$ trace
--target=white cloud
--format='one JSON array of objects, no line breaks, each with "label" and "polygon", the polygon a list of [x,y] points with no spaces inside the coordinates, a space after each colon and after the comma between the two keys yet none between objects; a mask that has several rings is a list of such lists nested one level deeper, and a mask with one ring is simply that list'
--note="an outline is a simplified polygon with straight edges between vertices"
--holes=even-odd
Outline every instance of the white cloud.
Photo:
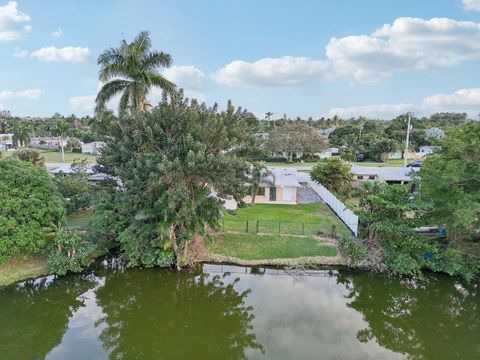
[{"label": "white cloud", "polygon": [[88,95],[86,96],[81,96],[71,97],[69,100],[70,106],[75,110],[81,110],[89,112],[93,112],[95,107],[95,100],[96,96],[94,95]]},{"label": "white cloud", "polygon": [[18,10],[18,5],[16,1],[10,1],[4,6],[0,6],[0,41],[12,41],[21,38],[25,34],[31,30],[31,26],[24,23],[30,22],[30,16]]},{"label": "white cloud", "polygon": [[396,72],[438,67],[450,67],[468,60],[480,59],[480,24],[467,21],[458,21],[446,18],[435,18],[428,20],[407,17],[397,19],[391,24],[386,24],[371,35],[349,36],[340,39],[332,38],[326,48],[326,53],[337,75],[363,82],[375,82],[389,76]]},{"label": "white cloud", "polygon": [[[178,88],[184,89],[185,96],[190,98],[194,98],[200,101],[204,101],[203,86],[204,81],[205,77],[204,73],[196,67],[189,65],[191,66],[173,66],[164,70],[163,75],[169,80],[176,84]],[[152,92],[155,99],[159,98],[160,90],[154,89]]]},{"label": "white cloud", "polygon": [[18,47],[16,48],[15,48],[13,56],[17,58],[23,58],[27,56],[28,54],[28,50],[26,50],[22,49]]},{"label": "white cloud", "polygon": [[23,98],[26,99],[30,99],[34,100],[40,98],[43,92],[41,89],[35,88],[33,89],[27,89],[19,91],[0,90],[0,100],[6,100]]},{"label": "white cloud", "polygon": [[450,94],[435,94],[424,98],[422,104],[422,108],[434,111],[457,111],[473,113],[478,113],[480,106],[480,87],[476,88],[461,89]]},{"label": "white cloud", "polygon": [[396,19],[392,24],[386,24],[369,35],[353,35],[340,38],[332,37],[326,47],[326,59],[316,60],[311,58],[286,56],[281,58],[265,58],[252,62],[236,60],[219,69],[212,78],[219,83],[230,86],[275,86],[300,84],[321,78],[342,78],[351,82],[374,83],[386,78],[397,72],[418,70],[420,69],[455,66],[465,61],[480,59],[480,23],[454,20],[446,18],[434,18],[427,20],[419,18],[404,17]]},{"label": "white cloud", "polygon": [[480,11],[480,0],[462,0],[461,3],[462,3],[462,7],[467,10]]},{"label": "white cloud", "polygon": [[70,46],[61,48],[57,48],[53,46],[42,48],[31,53],[31,56],[37,58],[42,61],[49,62],[59,62],[80,63],[85,62],[90,54],[90,50],[88,48],[78,47],[74,47]]},{"label": "white cloud", "polygon": [[327,66],[324,61],[316,60],[306,57],[299,57],[286,56],[279,58],[264,58],[251,63],[239,60],[233,61],[213,74],[213,79],[219,83],[230,86],[273,86],[296,85],[324,77],[326,72]]},{"label": "white cloud", "polygon": [[410,111],[414,108],[414,104],[400,103],[398,104],[390,104],[368,105],[361,106],[343,107],[331,108],[329,111],[328,116],[338,115],[343,118],[347,118],[363,116],[370,118],[391,119],[399,115],[404,114]]},{"label": "white cloud", "polygon": [[52,37],[57,38],[61,37],[63,33],[62,29],[59,28],[59,29],[53,32],[52,32],[51,36],[52,34]]}]

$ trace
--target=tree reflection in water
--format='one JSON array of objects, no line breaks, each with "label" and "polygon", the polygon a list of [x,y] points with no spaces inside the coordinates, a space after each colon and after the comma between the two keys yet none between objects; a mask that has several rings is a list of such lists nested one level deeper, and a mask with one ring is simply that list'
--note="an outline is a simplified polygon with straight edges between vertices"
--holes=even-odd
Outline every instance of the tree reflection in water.
[{"label": "tree reflection in water", "polygon": [[357,333],[358,341],[365,342],[374,338],[383,347],[406,355],[411,359],[480,359],[480,296],[477,285],[465,288],[460,283],[446,276],[428,275],[421,281],[391,279],[386,277],[342,272],[337,281],[344,284],[349,292],[347,297],[352,300],[347,305],[361,313],[369,326]]},{"label": "tree reflection in water", "polygon": [[43,359],[49,351],[61,342],[63,334],[67,330],[69,319],[76,310],[83,306],[83,301],[79,296],[95,285],[95,278],[87,275],[83,276],[66,276],[52,281],[52,277],[47,277],[35,280],[31,280],[20,284],[0,289],[0,359]]},{"label": "tree reflection in water", "polygon": [[251,323],[253,319],[252,308],[246,306],[245,301],[250,291],[240,293],[235,290],[234,283],[226,281],[227,274],[221,276],[188,272],[169,272],[154,270],[132,270],[126,271],[114,270],[105,273],[105,285],[96,291],[97,304],[101,307],[105,316],[97,325],[106,328],[102,331],[101,338],[104,347],[111,352],[110,358],[117,359],[149,358],[164,359],[245,359],[244,351],[248,348],[264,351],[257,341]]}]

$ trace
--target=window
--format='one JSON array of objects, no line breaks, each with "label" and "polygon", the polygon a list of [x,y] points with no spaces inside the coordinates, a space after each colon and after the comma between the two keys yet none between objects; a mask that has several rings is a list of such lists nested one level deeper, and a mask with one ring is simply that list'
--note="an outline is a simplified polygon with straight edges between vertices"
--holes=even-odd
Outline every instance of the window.
[{"label": "window", "polygon": [[374,180],[375,179],[375,175],[370,175],[369,178],[369,180]]},{"label": "window", "polygon": [[359,180],[363,180],[363,176],[362,175],[358,175],[357,178]]},{"label": "window", "polygon": [[259,196],[265,196],[265,187],[258,187],[257,190],[256,195]]}]

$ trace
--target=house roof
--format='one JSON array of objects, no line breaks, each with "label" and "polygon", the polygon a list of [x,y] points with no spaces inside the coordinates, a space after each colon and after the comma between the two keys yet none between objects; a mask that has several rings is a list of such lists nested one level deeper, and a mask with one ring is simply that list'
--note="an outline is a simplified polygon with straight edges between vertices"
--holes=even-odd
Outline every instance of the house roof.
[{"label": "house roof", "polygon": [[[68,174],[72,173],[73,171],[71,167],[71,164],[61,164],[63,165],[56,166],[52,168],[49,169],[50,173],[55,174],[61,173]],[[86,173],[91,174],[93,174],[93,169],[91,165],[87,165],[86,168]]]},{"label": "house roof", "polygon": [[393,167],[369,167],[352,165],[351,170],[352,174],[357,175],[376,175],[381,179],[385,181],[407,181],[411,180],[411,173],[419,170],[415,168]]},{"label": "house roof", "polygon": [[268,181],[274,184],[274,186],[293,187],[299,187],[300,185],[297,179],[298,172],[295,168],[269,167],[268,166],[268,170],[273,174],[268,177]]}]

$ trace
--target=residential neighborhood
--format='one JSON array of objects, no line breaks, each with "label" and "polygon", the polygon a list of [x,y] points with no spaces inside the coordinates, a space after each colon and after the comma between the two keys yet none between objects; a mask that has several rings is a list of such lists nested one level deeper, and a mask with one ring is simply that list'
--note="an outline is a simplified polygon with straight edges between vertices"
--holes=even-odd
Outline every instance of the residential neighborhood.
[{"label": "residential neighborhood", "polygon": [[66,1],[0,0],[0,343],[0,360],[112,359],[353,360],[423,360],[480,359],[480,82],[480,0],[328,1],[244,1],[166,0]]}]

